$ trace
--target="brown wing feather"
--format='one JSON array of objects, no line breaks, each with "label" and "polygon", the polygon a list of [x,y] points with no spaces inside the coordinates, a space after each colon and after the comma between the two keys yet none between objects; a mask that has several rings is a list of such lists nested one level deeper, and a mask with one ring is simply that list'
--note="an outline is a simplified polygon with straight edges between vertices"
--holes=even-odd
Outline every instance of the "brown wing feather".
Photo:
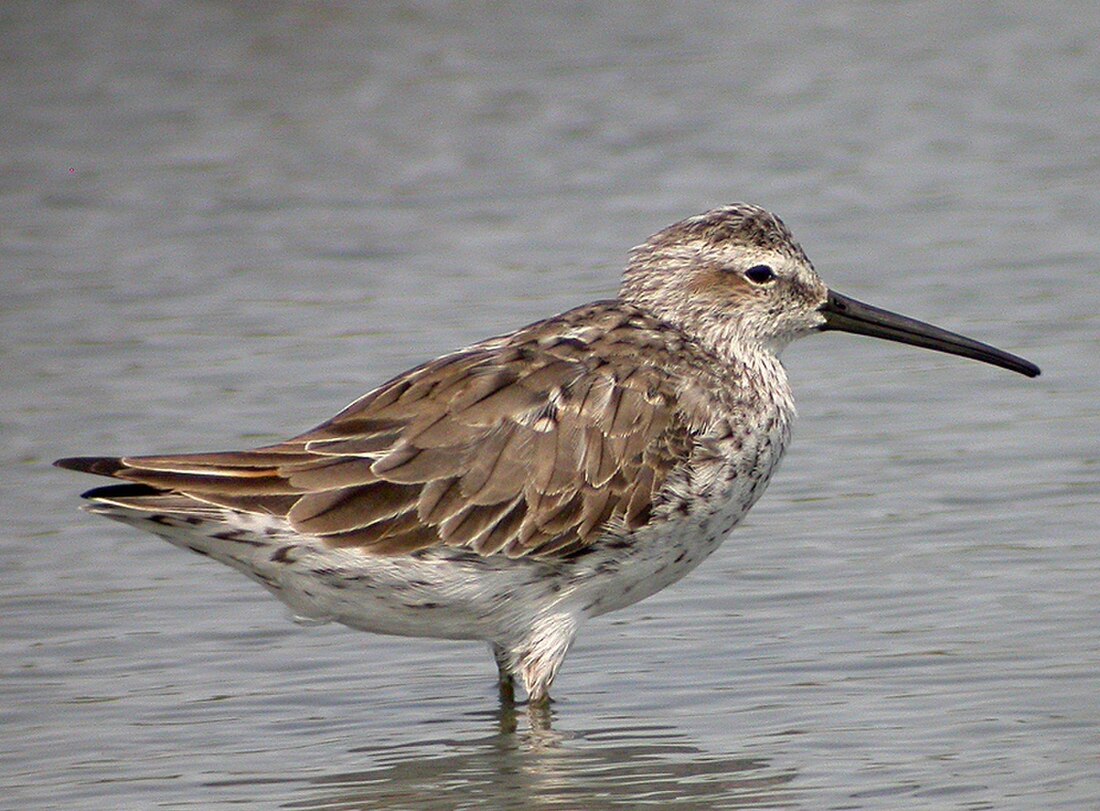
[{"label": "brown wing feather", "polygon": [[[250,451],[103,460],[67,460],[70,465],[237,509],[283,515],[297,530],[319,536],[332,544],[378,554],[401,554],[443,543],[485,554],[550,556],[568,554],[593,543],[607,528],[633,529],[647,521],[670,474],[687,460],[702,424],[672,369],[664,328],[615,303],[590,306],[421,366],[379,387],[321,426],[286,443]],[[645,354],[623,333],[644,330]]]}]

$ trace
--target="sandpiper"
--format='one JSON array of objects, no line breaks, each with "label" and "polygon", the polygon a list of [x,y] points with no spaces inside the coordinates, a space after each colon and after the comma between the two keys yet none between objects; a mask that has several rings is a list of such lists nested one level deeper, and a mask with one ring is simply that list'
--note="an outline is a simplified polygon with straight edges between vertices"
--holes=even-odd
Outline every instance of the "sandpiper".
[{"label": "sandpiper", "polygon": [[1040,369],[1020,357],[930,325],[862,303],[827,289],[782,221],[760,207],[733,203],[671,225],[632,250],[617,299],[596,301],[430,361],[384,383],[314,429],[287,441],[250,450],[180,455],[66,458],[56,465],[126,481],[85,492],[89,510],[146,530],[238,569],[267,588],[299,615],[381,634],[487,641],[498,664],[502,696],[520,679],[533,707],[546,706],[552,681],[583,622],[634,603],[679,580],[712,553],[762,494],[788,442],[794,407],[779,353],[793,339],[828,329],[859,333],[976,359],[1033,377]]}]

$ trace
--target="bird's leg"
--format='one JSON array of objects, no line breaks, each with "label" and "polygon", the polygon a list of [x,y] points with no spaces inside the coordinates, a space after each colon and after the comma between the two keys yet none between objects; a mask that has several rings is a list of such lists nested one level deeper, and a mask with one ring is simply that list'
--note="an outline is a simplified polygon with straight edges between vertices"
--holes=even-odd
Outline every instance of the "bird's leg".
[{"label": "bird's leg", "polygon": [[548,693],[544,692],[536,698],[529,698],[527,709],[528,720],[532,730],[539,731],[550,731],[552,719],[551,706],[551,699]]},{"label": "bird's leg", "polygon": [[514,675],[514,667],[512,659],[507,649],[498,643],[490,643],[491,648],[498,668],[498,685],[500,700],[502,705],[510,706],[514,705],[515,698]]},{"label": "bird's leg", "polygon": [[515,652],[516,669],[522,677],[528,696],[529,711],[535,711],[548,716],[551,699],[549,693],[550,687],[576,635],[577,623],[574,616],[567,614],[546,615],[534,624],[529,635]]},{"label": "bird's leg", "polygon": [[527,704],[530,711],[548,712],[551,704],[553,700],[549,694],[548,685],[540,689],[538,689],[534,692],[529,693]]}]

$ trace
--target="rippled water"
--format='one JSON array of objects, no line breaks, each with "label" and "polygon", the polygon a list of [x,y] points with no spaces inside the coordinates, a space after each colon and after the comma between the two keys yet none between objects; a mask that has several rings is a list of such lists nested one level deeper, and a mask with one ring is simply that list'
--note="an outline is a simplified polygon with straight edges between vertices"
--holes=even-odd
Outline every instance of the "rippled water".
[{"label": "rippled water", "polygon": [[[536,12],[500,4],[24,3],[0,9],[0,414],[4,531],[0,534],[1,794],[13,808],[216,808],[247,803],[299,809],[549,807],[1081,809],[1100,806],[1100,483],[1100,269],[1100,14],[1093,5],[902,3],[553,5]],[[75,509],[86,479],[47,466],[58,455],[217,449],[258,444],[306,429],[384,378],[440,352],[612,291],[627,248],[674,219],[739,198],[778,210],[836,289],[979,337],[1039,362],[1045,375],[1034,381],[944,356],[833,334],[798,343],[786,353],[802,414],[792,449],[765,499],[715,556],[681,584],[585,629],[558,679],[552,731],[498,709],[490,658],[480,645],[385,638],[286,623],[279,605],[233,572]]]}]

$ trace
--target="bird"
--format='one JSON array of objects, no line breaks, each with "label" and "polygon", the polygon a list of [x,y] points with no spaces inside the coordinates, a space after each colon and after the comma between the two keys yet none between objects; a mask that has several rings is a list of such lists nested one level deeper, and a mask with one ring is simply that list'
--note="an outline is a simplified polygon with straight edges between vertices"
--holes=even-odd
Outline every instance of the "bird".
[{"label": "bird", "polygon": [[501,698],[511,701],[519,684],[531,708],[549,707],[551,686],[580,628],[590,619],[632,605],[683,578],[717,548],[763,493],[789,442],[795,404],[779,354],[794,339],[829,330],[856,333],[966,357],[1034,378],[1041,370],[1027,360],[955,333],[859,301],[828,289],[783,221],[762,207],[737,202],[680,220],[631,250],[617,297],[595,301],[425,362],[379,385],[315,428],[276,444],[241,451],[59,458],[56,466],[121,480],[83,493],[88,511],[131,525],[235,568],[270,591],[298,616],[379,634],[488,642],[496,662]]}]

